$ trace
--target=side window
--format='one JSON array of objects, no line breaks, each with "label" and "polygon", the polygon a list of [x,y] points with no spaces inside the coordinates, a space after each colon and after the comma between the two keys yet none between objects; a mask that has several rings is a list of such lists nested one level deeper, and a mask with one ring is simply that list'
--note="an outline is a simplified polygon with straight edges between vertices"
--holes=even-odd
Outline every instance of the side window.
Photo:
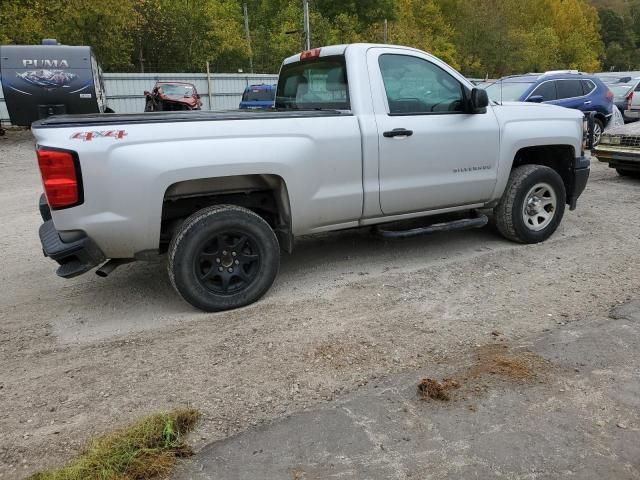
[{"label": "side window", "polygon": [[426,60],[412,56],[393,54],[384,54],[379,57],[379,65],[383,79],[391,115],[397,115],[460,112],[464,112],[464,98],[462,84],[449,74],[437,66]]},{"label": "side window", "polygon": [[551,101],[557,99],[556,86],[556,82],[552,81],[548,81],[541,84],[531,93],[530,97],[535,96],[542,96],[544,101]]},{"label": "side window", "polygon": [[582,87],[583,91],[583,95],[588,95],[595,89],[595,85],[592,81],[588,80],[581,80]]},{"label": "side window", "polygon": [[638,83],[638,86],[637,84],[634,90],[636,92],[640,92],[640,83]]},{"label": "side window", "polygon": [[582,87],[580,80],[558,80],[556,84],[558,99],[570,98],[583,96],[583,92]]}]

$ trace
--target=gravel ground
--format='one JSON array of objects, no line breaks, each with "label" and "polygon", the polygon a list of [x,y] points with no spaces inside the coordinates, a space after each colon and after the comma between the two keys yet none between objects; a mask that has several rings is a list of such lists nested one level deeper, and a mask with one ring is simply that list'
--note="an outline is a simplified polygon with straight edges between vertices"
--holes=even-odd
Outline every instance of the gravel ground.
[{"label": "gravel ground", "polygon": [[46,466],[59,465],[74,455],[89,437],[161,409],[190,404],[204,412],[204,420],[192,438],[195,448],[335,399],[364,386],[373,379],[450,364],[473,349],[491,342],[495,330],[516,342],[596,316],[606,316],[611,307],[633,297],[640,285],[640,181],[618,177],[614,171],[596,161],[589,184],[575,212],[568,212],[559,231],[543,245],[523,246],[505,241],[490,229],[443,234],[401,241],[382,241],[361,230],[302,239],[293,255],[284,257],[280,274],[273,289],[262,301],[244,309],[218,314],[202,314],[183,302],[171,289],[162,261],[126,265],[104,280],[91,274],[67,281],[54,276],[54,263],[42,257],[37,232],[40,222],[36,204],[41,189],[30,132],[10,132],[0,139],[0,217],[3,264],[0,270],[0,428],[4,435],[0,447],[0,478],[20,478]]}]

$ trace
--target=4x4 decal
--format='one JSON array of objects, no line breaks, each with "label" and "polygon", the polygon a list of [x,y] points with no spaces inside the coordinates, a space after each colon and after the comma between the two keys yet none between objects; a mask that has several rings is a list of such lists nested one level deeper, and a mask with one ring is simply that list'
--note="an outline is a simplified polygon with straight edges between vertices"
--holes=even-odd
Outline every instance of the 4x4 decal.
[{"label": "4x4 decal", "polygon": [[127,134],[126,130],[110,130],[106,131],[99,131],[77,132],[75,133],[69,138],[74,139],[80,139],[84,141],[90,141],[96,138],[105,138],[123,139]]}]

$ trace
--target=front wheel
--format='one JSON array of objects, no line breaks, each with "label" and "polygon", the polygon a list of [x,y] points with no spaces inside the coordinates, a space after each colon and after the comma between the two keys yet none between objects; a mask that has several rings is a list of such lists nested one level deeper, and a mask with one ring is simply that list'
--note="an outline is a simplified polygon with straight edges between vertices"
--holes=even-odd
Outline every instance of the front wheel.
[{"label": "front wheel", "polygon": [[494,211],[496,225],[501,234],[508,239],[522,243],[539,243],[550,237],[558,227],[564,214],[566,198],[566,191],[562,179],[556,171],[548,167],[539,165],[525,165],[513,169],[509,178],[503,197]]},{"label": "front wheel", "polygon": [[275,233],[264,219],[248,209],[230,205],[219,205],[200,210],[187,219],[175,234],[170,245],[168,255],[168,275],[175,289],[187,302],[204,311],[218,311],[236,308],[250,304],[262,297],[271,286],[278,272],[280,255],[279,245]]}]

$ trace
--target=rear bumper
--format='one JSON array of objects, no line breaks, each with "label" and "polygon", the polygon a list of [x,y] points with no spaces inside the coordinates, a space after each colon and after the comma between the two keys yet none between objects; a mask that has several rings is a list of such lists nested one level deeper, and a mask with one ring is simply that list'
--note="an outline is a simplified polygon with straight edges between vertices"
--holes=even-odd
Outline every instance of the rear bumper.
[{"label": "rear bumper", "polygon": [[43,201],[41,197],[40,204],[40,211],[43,218],[44,222],[39,229],[39,235],[44,255],[55,261],[60,265],[56,272],[57,275],[64,278],[71,278],[84,273],[90,270],[106,260],[105,255],[90,237],[83,233],[79,233],[72,241],[64,241],[56,229],[45,201],[43,207]]},{"label": "rear bumper", "polygon": [[576,158],[572,174],[573,186],[570,197],[567,199],[571,210],[575,210],[578,199],[585,189],[587,184],[590,173],[590,158],[585,156]]}]

